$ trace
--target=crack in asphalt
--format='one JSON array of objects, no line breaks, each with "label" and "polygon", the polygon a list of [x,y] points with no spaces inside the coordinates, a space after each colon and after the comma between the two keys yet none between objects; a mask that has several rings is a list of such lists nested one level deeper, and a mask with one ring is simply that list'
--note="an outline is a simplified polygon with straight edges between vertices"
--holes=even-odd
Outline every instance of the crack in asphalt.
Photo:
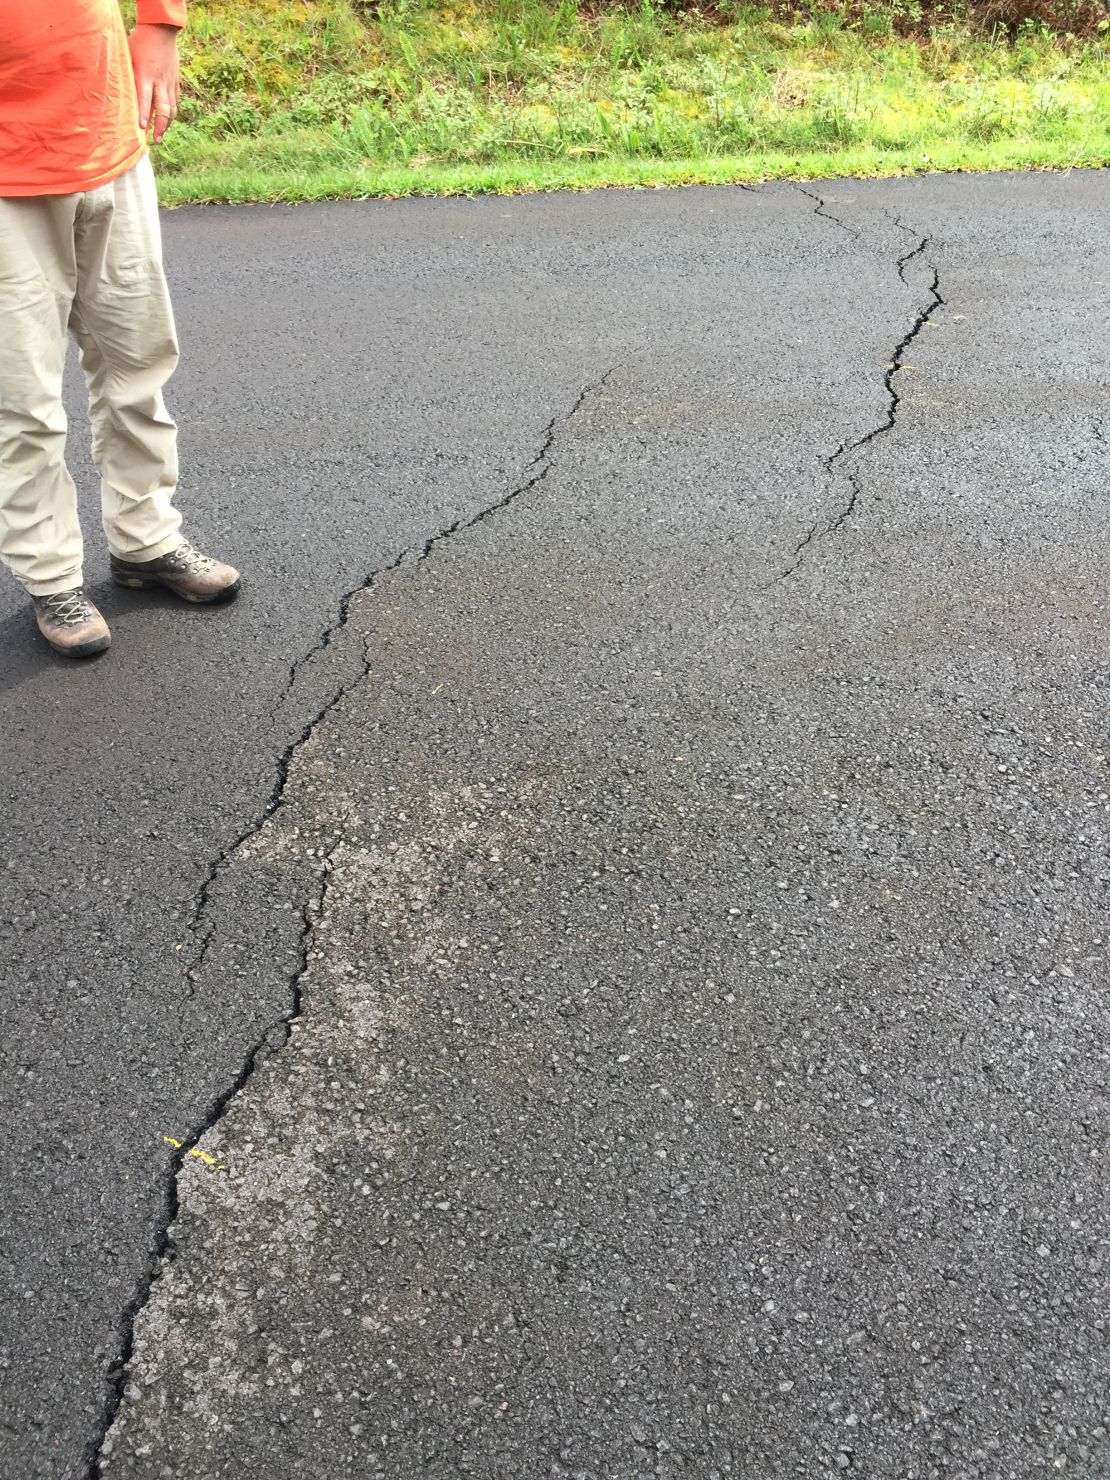
[{"label": "crack in asphalt", "polygon": [[[338,634],[347,626],[354,598],[373,587],[379,579],[403,567],[420,565],[445,541],[490,519],[544,480],[551,469],[550,452],[560,428],[570,423],[589,396],[602,389],[624,360],[581,389],[569,412],[552,418],[546,426],[539,451],[526,466],[524,480],[499,499],[470,516],[463,516],[425,540],[421,545],[407,547],[389,564],[371,571],[341,598],[336,620],[322,632],[315,644],[290,665],[284,689],[270,712],[273,719],[295,686],[300,672],[311,659],[331,647]],[[293,758],[333,708],[370,673],[368,654],[364,648],[360,672],[334,691],[284,750],[277,763],[274,785],[261,814],[250,822],[212,861],[205,877],[194,896],[185,926],[190,936],[199,937],[198,949],[184,970],[189,998],[215,935],[214,923],[202,928],[210,905],[212,888],[243,845],[256,835],[281,803]]]},{"label": "crack in asphalt", "polygon": [[[932,275],[929,287],[931,301],[918,312],[910,329],[895,347],[885,372],[883,383],[889,400],[884,420],[855,440],[842,442],[832,454],[820,461],[829,484],[838,477],[838,465],[873,441],[894,429],[903,397],[896,388],[895,379],[905,367],[905,355],[925,326],[945,301],[940,291],[940,273],[935,264],[928,264]],[[837,533],[853,516],[864,491],[860,475],[854,468],[847,471],[848,495],[842,508],[831,518],[816,521],[796,544],[791,564],[779,574],[778,581],[789,579],[802,563],[806,549],[817,539]],[[927,234],[921,236],[914,247],[897,260],[896,267],[901,281],[910,287],[906,274],[907,265],[926,253],[933,238]],[[908,234],[917,235],[896,216],[894,224]],[[810,192],[801,190],[811,198],[819,199]]]},{"label": "crack in asphalt", "polygon": [[[302,926],[298,941],[296,968],[289,979],[290,1007],[264,1031],[249,1050],[234,1080],[214,1099],[203,1117],[175,1148],[169,1162],[163,1201],[146,1264],[133,1294],[119,1321],[119,1355],[106,1374],[110,1388],[99,1424],[88,1445],[87,1480],[102,1480],[105,1444],[120,1409],[125,1392],[128,1365],[133,1357],[136,1321],[148,1300],[172,1243],[172,1228],[179,1214],[179,1177],[184,1163],[206,1133],[216,1125],[263,1060],[278,1052],[288,1042],[303,1006],[302,982],[310,966],[312,937],[325,912],[331,859],[340,842],[335,839],[322,858],[318,886],[302,907]],[[281,1036],[275,1043],[275,1031]]]},{"label": "crack in asphalt", "polygon": [[817,203],[813,214],[831,222],[839,227],[850,235],[858,238],[859,232],[855,229],[826,210],[826,202],[824,198],[812,191],[806,189],[800,185],[795,185],[795,190]]},{"label": "crack in asphalt", "polygon": [[[901,280],[906,286],[911,286],[905,274],[906,265],[911,261],[922,255],[931,241],[931,237],[927,235],[922,237],[915,248],[898,259],[896,266]],[[900,230],[911,235],[915,234],[911,228],[906,226],[898,216],[892,216],[893,223]]]},{"label": "crack in asphalt", "polygon": [[[262,1060],[284,1048],[303,1009],[302,983],[308,969],[313,934],[325,912],[330,864],[340,840],[336,838],[323,856],[317,888],[303,906],[296,967],[290,978],[290,1007],[264,1031],[249,1050],[234,1080],[215,1098],[204,1116],[186,1135],[169,1160],[164,1199],[145,1267],[119,1322],[119,1354],[106,1373],[109,1389],[102,1415],[87,1447],[86,1480],[101,1480],[105,1444],[123,1401],[128,1366],[133,1356],[136,1323],[149,1298],[162,1263],[172,1244],[171,1230],[179,1211],[178,1179],[184,1163],[204,1135],[217,1124]],[[291,665],[283,698],[289,694],[304,663],[328,646],[348,623],[354,598],[392,571],[421,564],[444,542],[489,520],[543,481],[554,465],[550,454],[560,429],[570,423],[590,395],[602,389],[623,361],[581,389],[569,411],[550,420],[545,429],[540,449],[525,469],[525,478],[500,498],[470,516],[462,516],[418,545],[406,548],[392,563],[372,572],[342,597],[336,621],[323,632],[312,649]],[[217,854],[193,900],[189,929],[197,931],[209,907],[213,887],[239,850],[250,839],[258,834],[282,804],[295,756],[325,718],[371,672],[369,640],[363,644],[361,672],[335,690],[283,752],[278,761],[274,785],[261,813],[228,845]],[[189,982],[194,982],[216,932],[210,921],[197,953],[184,974]]]}]

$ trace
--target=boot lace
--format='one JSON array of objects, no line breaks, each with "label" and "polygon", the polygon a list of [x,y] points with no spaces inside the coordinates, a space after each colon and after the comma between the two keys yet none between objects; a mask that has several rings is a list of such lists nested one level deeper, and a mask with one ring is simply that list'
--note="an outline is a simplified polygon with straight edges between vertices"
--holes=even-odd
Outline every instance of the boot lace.
[{"label": "boot lace", "polygon": [[202,554],[187,542],[182,544],[166,556],[166,561],[188,573],[202,575],[210,573],[214,567],[213,559]]},{"label": "boot lace", "polygon": [[85,596],[82,588],[77,588],[71,591],[53,594],[40,599],[53,622],[65,627],[80,626],[93,618],[95,611]]}]

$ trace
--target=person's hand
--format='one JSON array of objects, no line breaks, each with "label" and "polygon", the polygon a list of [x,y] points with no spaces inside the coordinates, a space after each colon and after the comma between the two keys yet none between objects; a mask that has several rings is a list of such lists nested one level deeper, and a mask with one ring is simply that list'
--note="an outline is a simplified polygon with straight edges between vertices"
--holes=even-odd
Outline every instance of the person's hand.
[{"label": "person's hand", "polygon": [[145,133],[153,119],[153,142],[160,143],[177,112],[179,100],[180,78],[177,45],[178,31],[175,27],[158,24],[138,24],[128,38],[136,87],[140,124]]}]

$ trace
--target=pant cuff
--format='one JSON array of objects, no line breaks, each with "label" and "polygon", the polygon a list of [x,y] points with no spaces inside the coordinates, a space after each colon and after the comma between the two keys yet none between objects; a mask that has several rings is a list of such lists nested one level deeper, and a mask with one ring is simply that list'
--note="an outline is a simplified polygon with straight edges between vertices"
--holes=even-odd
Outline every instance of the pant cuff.
[{"label": "pant cuff", "polygon": [[77,571],[58,579],[49,582],[27,581],[20,581],[29,595],[33,597],[39,597],[58,594],[83,586],[83,571],[79,569]]},{"label": "pant cuff", "polygon": [[108,543],[110,553],[118,559],[135,564],[145,563],[155,560],[179,547],[184,542],[184,536],[179,529],[172,534],[152,545],[125,553],[115,547],[109,537]]}]

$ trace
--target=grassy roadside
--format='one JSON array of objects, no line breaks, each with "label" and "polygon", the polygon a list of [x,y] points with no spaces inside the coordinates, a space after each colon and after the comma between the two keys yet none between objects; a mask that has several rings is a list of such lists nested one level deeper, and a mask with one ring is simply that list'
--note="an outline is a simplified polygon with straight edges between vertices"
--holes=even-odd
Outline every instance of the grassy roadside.
[{"label": "grassy roadside", "polygon": [[182,115],[159,154],[160,190],[164,201],[314,199],[335,196],[405,195],[908,173],[922,170],[1081,166],[1110,164],[1110,23],[1083,40],[1029,24],[1005,41],[952,18],[911,36],[897,33],[899,3],[778,21],[758,6],[727,6],[729,14],[676,14],[652,6],[590,9],[571,0],[484,0],[484,4],[396,0],[372,6],[353,0],[193,0],[182,54],[187,91]]}]

